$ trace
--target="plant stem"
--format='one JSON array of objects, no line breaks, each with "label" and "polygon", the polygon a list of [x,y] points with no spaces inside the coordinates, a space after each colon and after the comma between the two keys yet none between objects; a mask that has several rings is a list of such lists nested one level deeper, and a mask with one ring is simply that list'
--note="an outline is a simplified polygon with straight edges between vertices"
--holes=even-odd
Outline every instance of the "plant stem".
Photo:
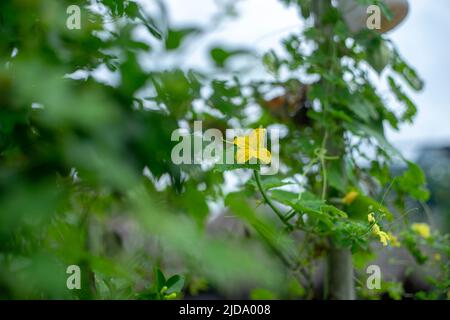
[{"label": "plant stem", "polygon": [[[341,248],[330,238],[330,246],[327,256],[327,270],[324,279],[326,282],[324,289],[326,298],[351,300],[355,298],[355,290],[353,280],[352,254],[350,248]],[[332,32],[333,32],[333,27],[323,19],[328,10],[333,6],[331,0],[317,0],[312,2],[312,10],[315,19],[314,23],[316,28],[323,32],[326,38],[326,43],[331,50],[330,54],[332,58],[331,64],[325,67],[335,72],[336,64],[338,58]],[[327,141],[328,135],[328,130],[326,130],[321,149],[321,161],[323,181],[322,190],[322,199],[325,200],[327,196],[327,187],[326,156],[326,152],[330,152],[333,154],[339,155],[342,148],[333,138],[332,141]],[[330,90],[330,82],[325,80],[324,85],[327,96],[332,96],[336,89]],[[324,100],[324,105],[323,116],[325,117],[328,108],[328,100]],[[334,132],[333,137],[336,135]]]},{"label": "plant stem", "polygon": [[321,161],[323,183],[322,188],[322,200],[325,200],[326,196],[327,186],[327,172],[325,159],[326,155],[326,146],[328,135],[328,131],[325,131],[325,135],[322,143],[322,147],[320,155],[320,163]]},{"label": "plant stem", "polygon": [[256,170],[254,170],[254,175],[257,186],[264,200],[275,213],[278,217],[288,228],[292,229],[294,227],[288,222],[287,222],[284,216],[273,203],[268,196],[262,186],[259,172]]},{"label": "plant stem", "polygon": [[355,298],[354,279],[352,261],[352,254],[350,248],[341,248],[335,247],[333,243],[331,243],[331,247],[328,254],[327,260],[327,270],[326,279],[327,283],[326,288],[327,299],[338,300],[354,300]]}]

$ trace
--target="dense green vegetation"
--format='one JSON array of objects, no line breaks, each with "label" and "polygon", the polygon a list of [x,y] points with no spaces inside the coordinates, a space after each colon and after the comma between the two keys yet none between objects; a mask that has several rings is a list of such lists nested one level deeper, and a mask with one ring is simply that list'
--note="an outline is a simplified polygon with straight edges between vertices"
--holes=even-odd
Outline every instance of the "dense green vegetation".
[{"label": "dense green vegetation", "polygon": [[[425,277],[431,286],[429,291],[416,293],[415,298],[446,299],[449,282],[448,256],[450,251],[448,237],[427,225],[410,224],[411,199],[424,204],[429,196],[423,171],[405,158],[384,137],[386,125],[398,130],[400,123],[413,121],[417,109],[403,89],[422,90],[423,83],[386,36],[367,30],[351,35],[337,9],[328,3],[314,19],[313,0],[283,0],[284,4],[297,8],[307,28],[294,32],[283,41],[283,52],[269,51],[261,57],[250,49],[211,48],[208,71],[181,68],[184,46],[208,33],[208,28],[172,26],[162,0],[150,13],[134,1],[93,0],[103,10],[101,14],[88,1],[46,0],[1,0],[0,5],[0,298],[127,299],[172,299],[212,291],[226,297],[244,295],[255,298],[342,298],[326,276],[323,296],[313,295],[315,264],[339,250],[349,252],[355,268],[356,295],[360,298],[378,298],[386,292],[392,299],[404,297],[401,282],[383,280],[380,290],[366,289],[366,268],[380,251],[394,254],[396,245],[408,250],[418,263],[435,271]],[[276,125],[284,130],[280,143],[281,172],[273,176],[260,176],[258,166],[236,193],[224,193],[225,174],[252,171],[245,165],[204,168],[198,165],[173,165],[171,133],[182,125],[191,127],[199,119],[209,128],[267,128]],[[210,203],[221,203],[247,227],[247,237],[234,237],[206,234]],[[230,66],[233,59],[259,59],[266,70],[262,79],[250,79]],[[67,266],[79,265],[82,277],[81,290],[67,290]],[[68,5],[81,6],[81,30],[66,28]],[[275,105],[279,112],[268,101],[275,91],[294,98],[295,105]],[[99,69],[120,79],[111,85],[94,76]],[[375,83],[387,80],[390,98],[380,94]],[[340,271],[339,258],[327,260],[331,269]],[[230,4],[220,14],[226,20],[235,10]],[[399,163],[406,167],[395,176],[389,168]],[[404,110],[393,110],[388,102],[396,98]],[[149,41],[137,40],[136,31],[145,32]],[[249,118],[249,108],[257,109],[258,119]],[[162,64],[169,56],[174,63]],[[293,184],[300,190],[283,188]],[[261,215],[262,201],[267,214]]]}]

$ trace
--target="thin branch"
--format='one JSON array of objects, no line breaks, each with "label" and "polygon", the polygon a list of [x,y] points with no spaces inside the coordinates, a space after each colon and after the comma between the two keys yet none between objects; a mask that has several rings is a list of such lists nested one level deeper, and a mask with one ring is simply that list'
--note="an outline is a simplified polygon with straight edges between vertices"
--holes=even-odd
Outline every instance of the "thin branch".
[{"label": "thin branch", "polygon": [[257,186],[264,200],[275,213],[278,217],[288,228],[292,229],[293,227],[290,223],[285,220],[284,216],[272,202],[266,193],[262,186],[259,172],[256,170],[254,170],[254,175]]}]

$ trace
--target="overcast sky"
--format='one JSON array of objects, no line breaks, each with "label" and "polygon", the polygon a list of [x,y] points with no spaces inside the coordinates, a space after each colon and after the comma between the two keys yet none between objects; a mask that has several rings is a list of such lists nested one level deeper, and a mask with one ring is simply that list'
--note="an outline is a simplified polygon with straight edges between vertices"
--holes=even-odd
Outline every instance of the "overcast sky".
[{"label": "overcast sky", "polygon": [[[410,0],[410,11],[406,20],[396,29],[389,34],[399,48],[400,53],[415,67],[426,83],[425,90],[421,93],[412,95],[413,99],[418,104],[419,111],[414,125],[403,126],[400,133],[394,132],[388,133],[390,139],[401,149],[406,149],[426,144],[450,144],[450,87],[449,83],[450,65],[450,0]],[[302,26],[301,21],[293,8],[287,9],[277,0],[241,0],[238,5],[240,16],[236,19],[228,22],[218,31],[208,36],[209,41],[219,43],[224,42],[239,45],[249,46],[262,52],[270,48],[279,46],[280,39]],[[165,0],[169,8],[172,22],[176,24],[206,24],[217,11],[217,1],[211,0]],[[191,59],[203,60],[201,49],[191,52]]]}]

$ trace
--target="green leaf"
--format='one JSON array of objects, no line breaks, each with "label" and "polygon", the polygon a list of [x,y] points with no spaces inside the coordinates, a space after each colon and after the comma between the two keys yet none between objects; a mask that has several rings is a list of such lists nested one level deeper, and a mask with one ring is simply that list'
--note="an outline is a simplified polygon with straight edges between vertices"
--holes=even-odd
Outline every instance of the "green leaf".
[{"label": "green leaf", "polygon": [[274,300],[277,298],[275,294],[272,291],[264,289],[255,289],[251,292],[250,297],[250,299],[253,300]]},{"label": "green leaf", "polygon": [[380,42],[374,45],[368,46],[367,59],[369,63],[378,74],[381,74],[382,72],[388,64],[391,59],[392,54],[389,48],[384,41],[380,41]]},{"label": "green leaf", "polygon": [[414,198],[421,201],[427,201],[430,195],[428,190],[426,187],[426,180],[425,175],[420,167],[414,163],[408,161],[408,169],[399,177],[397,177],[396,181],[399,189],[409,194]]},{"label": "green leaf", "polygon": [[286,205],[290,205],[295,202],[298,198],[298,194],[291,192],[283,190],[272,190],[270,194],[272,198],[278,202],[279,202]]},{"label": "green leaf", "polygon": [[128,17],[133,18],[137,17],[139,14],[139,8],[138,3],[130,1],[132,2],[128,2],[127,6],[125,8],[125,12]]},{"label": "green leaf", "polygon": [[216,164],[214,167],[214,171],[219,172],[231,171],[241,169],[247,169],[256,170],[260,170],[260,165],[258,164]]},{"label": "green leaf", "polygon": [[413,90],[419,91],[423,89],[424,85],[424,81],[418,76],[417,72],[406,63],[400,56],[398,52],[394,51],[393,66],[393,70],[403,78],[410,86]]},{"label": "green leaf", "polygon": [[344,193],[347,191],[348,187],[348,183],[346,177],[346,172],[343,172],[342,167],[342,161],[331,161],[328,170],[328,179],[330,186]]},{"label": "green leaf", "polygon": [[274,50],[270,50],[268,53],[264,54],[263,59],[263,63],[267,70],[269,72],[276,75],[277,74],[281,64],[281,62],[278,57]]},{"label": "green leaf", "polygon": [[370,262],[375,260],[376,256],[377,255],[373,252],[367,251],[362,251],[362,250],[356,252],[352,254],[352,258],[354,266],[358,269],[362,269],[366,267]]},{"label": "green leaf", "polygon": [[403,159],[403,158],[399,151],[393,146],[389,143],[384,134],[384,129],[382,124],[376,124],[374,123],[370,125],[366,124],[359,123],[346,123],[345,126],[351,131],[358,135],[364,136],[368,138],[370,137],[375,138],[381,148],[393,156],[395,155]]},{"label": "green leaf", "polygon": [[369,100],[360,98],[358,97],[359,98],[352,99],[352,100],[348,105],[349,109],[356,114],[359,118],[365,122],[369,122],[372,119],[376,120],[378,117],[375,107]]},{"label": "green leaf", "polygon": [[152,35],[156,38],[156,39],[161,40],[163,39],[162,32],[157,28],[153,25],[149,23],[145,23],[145,25],[147,29],[150,33]]},{"label": "green leaf", "polygon": [[[283,180],[276,176],[271,176],[267,177],[263,177],[261,180],[261,183],[265,191],[272,189],[283,186],[295,184],[296,183],[290,182],[284,182]],[[253,181],[255,180],[250,180],[250,183],[256,186],[256,183]]]},{"label": "green leaf", "polygon": [[271,198],[278,202],[283,204],[289,206],[298,212],[308,214],[311,218],[316,219],[321,222],[325,224],[328,228],[332,228],[332,223],[329,215],[327,215],[322,211],[325,209],[330,210],[329,206],[326,205],[325,202],[316,197],[312,193],[305,192],[300,199],[299,199],[297,194],[290,192],[282,190],[271,190]]},{"label": "green leaf", "polygon": [[167,50],[173,50],[178,49],[188,36],[199,32],[200,30],[199,28],[193,27],[189,27],[191,28],[174,29],[170,29],[166,38],[165,42],[165,46]]},{"label": "green leaf", "polygon": [[180,201],[192,217],[201,225],[203,224],[209,212],[209,208],[208,208],[204,194],[196,189],[196,186],[189,184],[185,185],[186,191],[180,195],[176,196],[181,198]]},{"label": "green leaf", "polygon": [[155,270],[155,276],[157,292],[161,292],[160,291],[164,286],[166,286],[166,280],[164,276],[164,275],[160,269],[156,267]]},{"label": "green leaf", "polygon": [[387,221],[392,221],[393,215],[389,210],[376,200],[368,196],[361,194],[359,194],[351,204],[345,206],[345,210],[350,218],[357,220],[367,221],[367,215],[371,212],[377,212],[386,216]]},{"label": "green leaf", "polygon": [[417,112],[417,108],[415,105],[409,98],[401,89],[400,87],[395,81],[392,77],[388,77],[389,84],[392,91],[395,94],[396,98],[406,106],[406,109],[403,115],[402,114],[402,119],[406,121],[412,122],[413,119]]},{"label": "green leaf", "polygon": [[210,50],[210,55],[214,62],[216,66],[221,68],[225,67],[226,64],[229,59],[234,57],[238,55],[247,54],[251,53],[250,52],[250,51],[244,49],[232,50],[226,50],[225,48],[221,47],[215,47]]},{"label": "green leaf", "polygon": [[168,287],[168,291],[167,289],[166,294],[170,294],[174,292],[177,293],[181,292],[184,286],[185,280],[185,278],[179,275],[174,275],[167,280],[166,285]]},{"label": "green leaf", "polygon": [[274,250],[278,257],[283,259],[286,261],[290,261],[291,257],[295,257],[296,253],[295,247],[293,246],[291,241],[283,234],[279,232],[271,221],[267,221],[256,214],[254,210],[249,206],[241,192],[231,193],[225,198],[225,204],[231,209],[233,213],[251,226],[257,232],[269,249]]},{"label": "green leaf", "polygon": [[321,210],[322,210],[329,213],[333,214],[341,218],[346,218],[348,217],[346,213],[343,211],[332,205],[323,205],[322,207],[321,205]]}]

